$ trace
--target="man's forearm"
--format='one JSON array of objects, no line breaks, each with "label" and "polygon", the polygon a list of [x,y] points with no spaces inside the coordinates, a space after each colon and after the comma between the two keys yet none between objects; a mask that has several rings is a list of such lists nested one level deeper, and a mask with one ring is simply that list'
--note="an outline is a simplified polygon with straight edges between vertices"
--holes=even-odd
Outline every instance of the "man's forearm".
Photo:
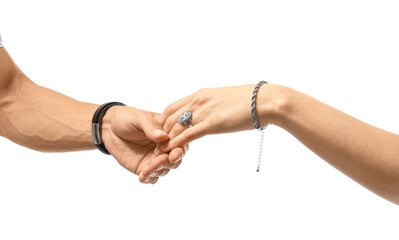
[{"label": "man's forearm", "polygon": [[[4,48],[0,48],[0,135],[5,137],[20,145],[33,149],[45,152],[59,152],[95,149],[91,134],[91,125],[93,114],[100,105],[80,102],[54,91],[37,85],[24,75],[13,61]],[[155,156],[154,151],[157,144],[168,140],[168,136],[159,122],[160,115],[132,107],[115,106],[107,110],[101,121],[101,134],[102,140],[107,149],[118,162],[128,170],[140,176],[139,180],[144,183],[153,184],[157,182],[158,178],[167,174],[170,169],[178,168],[185,150],[179,147],[174,148],[171,152]]]},{"label": "man's forearm", "polygon": [[[260,93],[265,103],[274,97],[278,99],[275,107],[278,111],[277,115],[273,117],[274,121],[273,123],[283,128],[292,134],[311,150],[332,165],[347,175],[372,191],[398,204],[399,204],[399,136],[375,127],[365,123],[295,90],[277,85],[273,85],[270,89],[264,88]],[[267,122],[267,116],[262,120]]]},{"label": "man's forearm", "polygon": [[86,150],[95,148],[92,141],[91,134],[91,119],[98,105],[80,102],[69,97],[54,91],[37,85],[27,78],[15,65],[4,49],[1,49],[0,56],[1,71],[0,78],[0,135],[29,148],[41,151],[48,152]]}]

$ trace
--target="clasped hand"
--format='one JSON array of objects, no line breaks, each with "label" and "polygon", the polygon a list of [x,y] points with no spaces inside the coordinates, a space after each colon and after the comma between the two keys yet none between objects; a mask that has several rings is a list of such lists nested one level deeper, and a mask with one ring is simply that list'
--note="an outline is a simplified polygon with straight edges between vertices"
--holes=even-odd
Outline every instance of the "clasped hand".
[{"label": "clasped hand", "polygon": [[119,163],[122,166],[133,173],[139,176],[139,182],[153,184],[157,182],[158,178],[167,174],[172,169],[177,168],[180,164],[183,156],[188,149],[188,145],[182,145],[162,154],[155,156],[154,150],[158,143],[164,142],[168,140],[168,136],[160,122],[160,114],[154,113],[131,107],[125,107],[117,106],[109,109],[103,119],[102,128],[102,139],[106,147],[111,154]]},{"label": "clasped hand", "polygon": [[[200,90],[168,106],[164,111],[162,115],[130,107],[113,107],[104,119],[103,130],[103,140],[108,150],[122,166],[139,176],[139,180],[144,183],[155,183],[159,177],[167,174],[170,170],[178,167],[188,147],[189,142],[209,134],[226,133],[254,129],[251,117],[250,108],[251,100],[249,96],[254,86],[249,84],[244,86],[228,87]],[[193,114],[192,127],[185,126],[176,122],[180,115],[190,110]],[[262,122],[263,127],[269,123]]]}]

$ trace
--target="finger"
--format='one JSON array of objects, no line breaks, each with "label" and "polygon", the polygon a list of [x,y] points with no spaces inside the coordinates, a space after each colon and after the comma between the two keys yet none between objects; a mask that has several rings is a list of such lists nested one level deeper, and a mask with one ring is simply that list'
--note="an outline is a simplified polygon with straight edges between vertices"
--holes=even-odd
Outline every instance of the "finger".
[{"label": "finger", "polygon": [[143,111],[143,114],[137,119],[137,123],[139,127],[143,130],[146,136],[151,140],[155,142],[162,142],[168,140],[168,137],[166,133],[161,124],[157,121],[156,120],[151,113]]},{"label": "finger", "polygon": [[171,115],[175,113],[178,110],[182,108],[190,102],[192,98],[191,94],[190,96],[185,97],[171,104],[167,107],[165,109],[162,114],[161,123],[162,124],[164,124],[166,119]]},{"label": "finger", "polygon": [[[183,157],[189,149],[189,144],[187,144],[183,147],[179,147],[171,150],[171,152],[169,152],[169,160],[170,162],[174,162],[178,160],[180,158],[178,157]],[[161,148],[162,143],[158,143],[154,150],[154,156],[156,157],[162,154],[164,154],[167,152],[164,152]]]},{"label": "finger", "polygon": [[151,181],[148,183],[152,184],[155,184],[158,180],[160,178],[157,177],[151,178]]},{"label": "finger", "polygon": [[201,122],[196,125],[187,129],[177,136],[169,141],[161,145],[161,149],[166,152],[179,146],[183,146],[194,140],[204,136],[207,134],[207,126],[206,122]]},{"label": "finger", "polygon": [[153,177],[154,172],[160,171],[160,170],[164,169],[164,164],[162,164],[157,168],[155,168],[150,166],[146,168],[146,169],[142,171],[140,175],[140,179],[145,179]]},{"label": "finger", "polygon": [[143,166],[141,166],[139,176],[145,179],[148,178],[152,171],[158,171],[164,168],[165,164],[168,163],[168,154],[162,154],[154,159],[150,162],[147,163]]},{"label": "finger", "polygon": [[148,176],[144,176],[145,179],[150,178],[163,176],[167,174],[170,170],[171,169],[176,169],[181,163],[181,158],[178,162],[174,163],[167,162],[158,167],[156,170],[152,170]]},{"label": "finger", "polygon": [[182,124],[176,123],[170,131],[168,135],[169,139],[173,139],[177,136],[184,132],[184,131],[188,130],[189,127],[181,125]]},{"label": "finger", "polygon": [[202,113],[201,109],[193,109],[196,107],[194,107],[190,104],[183,107],[185,108],[180,109],[166,119],[165,123],[163,126],[164,130],[168,133],[170,133],[173,128],[176,127],[183,131],[189,127],[185,125],[178,123],[178,120],[183,113],[188,112],[192,112],[192,114],[191,125],[195,125],[202,121],[205,116]]},{"label": "finger", "polygon": [[164,150],[163,152],[161,148],[162,143],[157,143],[157,146],[155,148],[153,153],[155,157],[156,157],[162,154],[165,154]]},{"label": "finger", "polygon": [[[150,178],[162,176],[164,175],[170,171],[171,167],[174,167],[172,166],[168,166],[168,168],[164,167],[163,168],[159,170],[155,170],[151,171],[151,172],[148,177]],[[163,174],[164,172],[165,174]]]},{"label": "finger", "polygon": [[158,181],[158,177],[153,177],[155,178],[147,178],[142,181],[140,179],[140,182],[147,184],[154,184]]},{"label": "finger", "polygon": [[177,162],[173,164],[173,166],[169,169],[174,169],[178,168],[181,164],[182,163],[182,159]]},{"label": "finger", "polygon": [[140,176],[139,179],[140,182],[146,184],[150,182],[151,180],[152,179],[148,177],[146,178]]},{"label": "finger", "polygon": [[169,174],[170,169],[163,169],[159,171],[154,171],[150,174],[150,178],[156,177],[160,177],[165,176],[168,172]]},{"label": "finger", "polygon": [[[176,123],[169,132],[168,136],[170,140],[171,139],[172,139],[183,132],[184,131],[188,129],[190,127],[183,125],[182,125],[178,123]],[[193,126],[193,123],[192,124]]]},{"label": "finger", "polygon": [[187,128],[187,126],[183,126],[182,124],[178,123],[178,120],[181,115],[185,112],[185,109],[187,109],[187,105],[186,107],[178,110],[173,114],[167,118],[163,127],[166,132],[169,133],[175,125],[180,125],[183,129],[183,127]]},{"label": "finger", "polygon": [[180,163],[182,160],[182,158],[179,158],[177,161],[172,163],[170,162],[165,163],[163,170],[164,169],[175,169],[176,167],[176,165],[180,164]]},{"label": "finger", "polygon": [[183,157],[185,153],[183,148],[179,147],[178,148],[172,149],[170,153],[169,152],[169,156],[168,158],[170,159],[168,159],[170,163],[174,163],[179,161]]}]

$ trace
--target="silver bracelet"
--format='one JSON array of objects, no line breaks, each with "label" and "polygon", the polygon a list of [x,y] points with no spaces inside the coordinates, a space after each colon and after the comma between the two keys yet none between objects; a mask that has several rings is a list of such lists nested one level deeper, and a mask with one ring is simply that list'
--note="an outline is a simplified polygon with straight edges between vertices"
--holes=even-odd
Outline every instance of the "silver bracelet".
[{"label": "silver bracelet", "polygon": [[257,166],[257,170],[255,171],[259,172],[262,158],[263,149],[264,133],[264,129],[267,127],[262,128],[259,123],[256,116],[256,96],[259,89],[263,84],[267,84],[269,83],[263,80],[259,82],[255,87],[252,94],[251,105],[251,112],[254,125],[255,129],[256,129],[261,132],[261,137],[259,151]]}]

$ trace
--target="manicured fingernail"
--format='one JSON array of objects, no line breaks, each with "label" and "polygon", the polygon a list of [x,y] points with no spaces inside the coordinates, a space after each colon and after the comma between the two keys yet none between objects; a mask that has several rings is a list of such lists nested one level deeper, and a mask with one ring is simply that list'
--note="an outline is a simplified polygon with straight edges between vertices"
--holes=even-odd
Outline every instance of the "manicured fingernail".
[{"label": "manicured fingernail", "polygon": [[152,171],[150,175],[149,174],[149,178],[154,177],[156,175],[156,171]]}]

